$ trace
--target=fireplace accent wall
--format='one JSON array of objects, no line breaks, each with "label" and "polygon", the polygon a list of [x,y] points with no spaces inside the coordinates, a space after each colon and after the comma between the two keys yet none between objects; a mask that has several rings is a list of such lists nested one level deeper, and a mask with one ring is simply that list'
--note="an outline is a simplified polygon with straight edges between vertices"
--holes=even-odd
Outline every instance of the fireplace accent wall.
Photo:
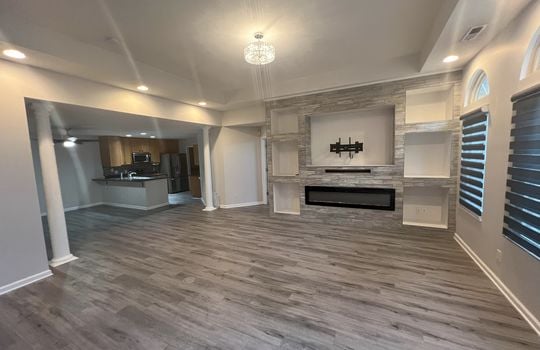
[{"label": "fireplace accent wall", "polygon": [[[287,220],[344,225],[353,225],[359,229],[380,230],[398,232],[417,232],[422,230],[455,232],[455,219],[459,154],[461,97],[461,71],[440,74],[272,100],[266,102],[266,112],[268,183],[268,198],[271,215],[277,215]],[[393,112],[393,131],[390,154],[392,159],[382,162],[371,162],[365,158],[382,149],[371,138],[374,130],[354,124],[346,132],[329,131],[332,137],[329,142],[349,136],[364,143],[363,151],[354,157],[353,161],[338,165],[313,162],[313,144],[317,139],[313,139],[312,118],[329,118],[330,123],[342,123],[340,116],[353,114],[361,117],[366,115],[365,111],[380,111],[387,108]],[[394,189],[394,210],[373,210],[340,203],[343,199],[329,197],[331,193],[306,193],[306,187],[338,187]],[[380,203],[355,203],[359,198],[349,198],[352,204],[380,206]],[[328,142],[323,141],[324,149],[329,152]],[[441,134],[446,137],[430,137]],[[414,173],[404,171],[414,169]]]},{"label": "fireplace accent wall", "polygon": [[357,208],[394,211],[395,209],[395,189],[391,188],[375,188],[357,187],[325,186],[305,186],[305,199],[306,205],[313,205],[337,207]]}]

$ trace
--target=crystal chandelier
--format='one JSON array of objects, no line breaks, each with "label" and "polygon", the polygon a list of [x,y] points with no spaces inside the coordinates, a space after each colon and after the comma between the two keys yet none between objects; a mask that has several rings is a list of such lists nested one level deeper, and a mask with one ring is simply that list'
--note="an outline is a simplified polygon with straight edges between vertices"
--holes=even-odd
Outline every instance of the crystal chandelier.
[{"label": "crystal chandelier", "polygon": [[269,43],[262,41],[263,37],[263,33],[257,32],[254,36],[256,41],[250,43],[244,50],[244,54],[246,62],[256,65],[262,65],[270,63],[275,60],[275,50],[273,46]]}]

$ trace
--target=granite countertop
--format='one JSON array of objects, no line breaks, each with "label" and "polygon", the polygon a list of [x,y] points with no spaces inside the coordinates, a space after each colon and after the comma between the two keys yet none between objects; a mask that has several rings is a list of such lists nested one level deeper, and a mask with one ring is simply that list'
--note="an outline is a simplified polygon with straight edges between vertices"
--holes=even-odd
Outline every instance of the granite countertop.
[{"label": "granite countertop", "polygon": [[132,177],[125,176],[122,178],[118,177],[102,178],[97,178],[93,179],[93,181],[100,182],[144,182],[162,179],[167,179],[167,175],[163,174],[155,174],[151,175],[136,175]]}]

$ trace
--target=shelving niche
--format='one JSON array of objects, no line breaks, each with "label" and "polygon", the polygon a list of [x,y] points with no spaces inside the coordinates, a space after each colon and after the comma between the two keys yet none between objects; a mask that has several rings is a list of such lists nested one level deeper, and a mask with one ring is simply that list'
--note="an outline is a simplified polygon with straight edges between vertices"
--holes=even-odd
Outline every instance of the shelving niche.
[{"label": "shelving niche", "polygon": [[295,109],[285,109],[281,110],[271,110],[271,131],[272,135],[293,134],[299,132],[298,125],[298,111]]},{"label": "shelving niche", "polygon": [[405,134],[404,150],[405,154],[404,165],[404,177],[430,178],[449,178],[450,174],[451,154],[451,132],[415,132]]},{"label": "shelving niche", "polygon": [[405,120],[407,124],[441,121],[453,119],[453,106],[454,108],[453,89],[451,86],[443,86],[441,87],[429,88],[410,90],[406,91],[406,115]]},{"label": "shelving niche", "polygon": [[300,211],[299,184],[293,183],[274,183],[273,186],[274,212],[277,213],[299,215]]},{"label": "shelving niche", "polygon": [[294,139],[292,140],[274,140],[272,143],[272,162],[273,166],[272,170],[274,176],[296,176],[299,172],[298,149],[298,141]]},{"label": "shelving niche", "polygon": [[448,226],[448,188],[434,187],[405,187],[403,199],[403,224],[416,226],[446,229]]}]

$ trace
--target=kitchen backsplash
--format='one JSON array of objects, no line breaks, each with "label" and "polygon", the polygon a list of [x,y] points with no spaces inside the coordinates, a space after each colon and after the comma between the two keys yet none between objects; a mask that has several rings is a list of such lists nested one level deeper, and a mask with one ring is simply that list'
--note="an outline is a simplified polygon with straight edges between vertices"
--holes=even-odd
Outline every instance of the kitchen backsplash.
[{"label": "kitchen backsplash", "polygon": [[153,163],[149,164],[128,164],[120,166],[114,167],[103,167],[103,174],[105,178],[110,177],[115,177],[120,176],[121,173],[127,174],[129,172],[135,172],[139,175],[147,175],[159,173],[159,163]]}]

